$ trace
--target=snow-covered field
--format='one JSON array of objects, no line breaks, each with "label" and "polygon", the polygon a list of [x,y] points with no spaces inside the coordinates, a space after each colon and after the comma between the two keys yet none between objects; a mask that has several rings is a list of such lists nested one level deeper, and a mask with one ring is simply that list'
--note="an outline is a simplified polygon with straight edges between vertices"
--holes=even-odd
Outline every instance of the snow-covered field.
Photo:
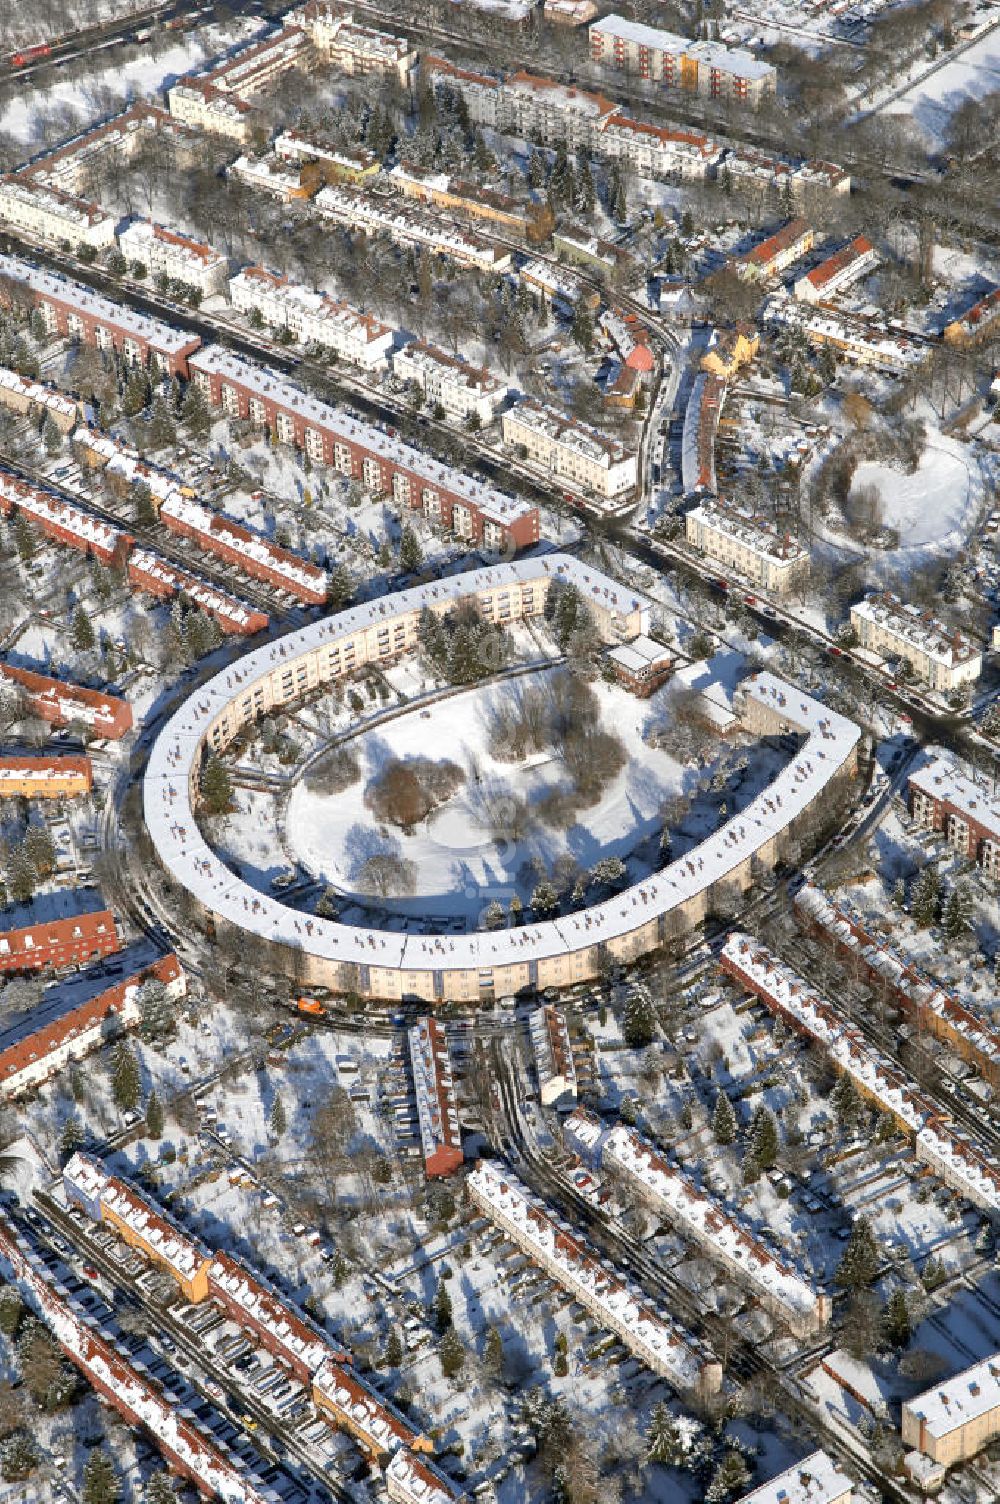
[{"label": "snow-covered field", "polygon": [[913,475],[878,462],[861,463],[854,474],[853,489],[875,484],[881,495],[884,524],[899,533],[900,547],[885,554],[882,561],[894,569],[910,569],[932,555],[949,555],[961,549],[972,525],[980,494],[965,445],[942,434],[936,434],[929,442]]},{"label": "snow-covered field", "polygon": [[956,57],[928,74],[885,106],[884,113],[910,115],[932,148],[939,149],[944,145],[951,116],[967,99],[979,99],[1000,89],[1000,29],[994,29]]},{"label": "snow-covered field", "polygon": [[133,99],[153,100],[178,77],[249,38],[259,27],[245,19],[185,35],[169,45],[123,58],[118,52],[108,52],[106,64],[83,78],[64,80],[59,75],[44,89],[22,89],[8,101],[0,114],[0,132],[28,144],[36,139],[40,119],[62,113],[77,117],[80,125],[91,123],[107,110],[109,101],[117,100],[122,105]]},{"label": "snow-covered field", "polygon": [[[629,762],[602,797],[565,833],[538,826],[525,840],[495,839],[483,805],[500,794],[518,795],[533,803],[566,778],[560,759],[545,753],[518,765],[494,760],[488,750],[491,705],[511,692],[503,685],[469,691],[365,734],[354,745],[362,761],[362,778],[347,791],[332,798],[313,793],[300,781],[287,806],[287,842],[306,866],[338,887],[350,888],[359,866],[376,850],[392,849],[417,864],[415,899],[423,912],[454,911],[467,897],[479,908],[482,891],[513,884],[523,866],[537,857],[548,866],[559,856],[568,852],[584,867],[606,855],[626,856],[640,838],[656,829],[661,801],[682,787],[684,772],[675,761],[645,744],[641,731],[654,712],[619,689],[596,683],[605,728],[613,729],[625,743]],[[423,756],[446,757],[461,766],[466,776],[461,790],[412,835],[379,835],[364,802],[364,789],[390,758],[410,759]]]}]

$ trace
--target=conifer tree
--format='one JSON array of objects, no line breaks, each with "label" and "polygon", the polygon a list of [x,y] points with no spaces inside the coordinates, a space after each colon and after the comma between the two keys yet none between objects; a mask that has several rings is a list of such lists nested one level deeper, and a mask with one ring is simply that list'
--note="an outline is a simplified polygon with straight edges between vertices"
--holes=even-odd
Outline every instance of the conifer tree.
[{"label": "conifer tree", "polygon": [[276,1140],[280,1140],[286,1131],[287,1123],[286,1114],[280,1094],[276,1094],[272,1106],[269,1122],[271,1132]]},{"label": "conifer tree", "polygon": [[713,1118],[713,1131],[716,1142],[722,1145],[729,1145],[735,1140],[737,1129],[737,1123],[734,1111],[726,1093],[720,1089],[717,1098]]},{"label": "conifer tree", "polygon": [[164,1110],[155,1089],[150,1094],[146,1108],[146,1129],[149,1137],[158,1141],[162,1136],[164,1128]]},{"label": "conifer tree", "polygon": [[908,1346],[912,1333],[912,1325],[905,1294],[902,1288],[898,1288],[892,1292],[883,1312],[883,1330],[886,1339],[892,1347],[899,1349]]},{"label": "conifer tree", "polygon": [[134,1111],[139,1103],[141,1084],[138,1064],[133,1049],[127,1040],[121,1040],[115,1049],[112,1061],[112,1092],[115,1103],[121,1111]]},{"label": "conifer tree", "polygon": [[863,1215],[855,1218],[848,1243],[835,1276],[836,1283],[843,1288],[855,1291],[870,1288],[877,1276],[881,1260],[869,1219]]}]

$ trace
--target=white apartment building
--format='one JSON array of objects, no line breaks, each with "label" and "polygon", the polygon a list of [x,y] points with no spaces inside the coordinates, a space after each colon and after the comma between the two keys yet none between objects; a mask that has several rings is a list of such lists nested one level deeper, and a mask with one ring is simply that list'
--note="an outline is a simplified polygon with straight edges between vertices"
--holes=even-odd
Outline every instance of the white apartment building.
[{"label": "white apartment building", "polygon": [[796,280],[793,291],[796,298],[809,303],[818,303],[836,295],[867,275],[877,266],[880,258],[873,244],[864,236],[859,235],[804,276]]},{"label": "white apartment building", "polygon": [[737,1504],[850,1504],[855,1497],[851,1480],[841,1470],[839,1464],[824,1451],[818,1450],[742,1498]]},{"label": "white apartment building", "polygon": [[508,385],[484,368],[477,368],[460,359],[449,355],[438,347],[419,341],[406,344],[392,355],[392,370],[397,379],[413,383],[423,394],[427,402],[439,405],[448,416],[464,421],[474,416],[484,428],[493,422],[509,393]]},{"label": "white apartment building", "polygon": [[808,341],[816,347],[829,346],[839,356],[861,367],[878,370],[888,374],[897,374],[920,365],[928,356],[927,346],[919,342],[901,326],[869,316],[853,314],[848,317],[827,308],[791,300],[781,289],[767,301],[766,314],[768,322],[788,325],[801,329]]},{"label": "white apartment building", "polygon": [[225,92],[203,79],[195,77],[184,77],[168,90],[168,104],[171,115],[180,122],[197,130],[202,130],[227,137],[244,145],[250,138],[250,108],[243,100]]},{"label": "white apartment building", "polygon": [[593,23],[589,29],[590,55],[594,62],[621,72],[628,72],[636,78],[716,99],[730,99],[757,107],[764,99],[775,92],[776,69],[743,49],[731,49],[716,42],[696,41],[633,21],[616,14]]},{"label": "white apartment building", "polygon": [[543,1106],[551,1106],[561,1101],[577,1101],[577,1077],[568,1027],[564,1013],[554,1005],[544,1005],[534,1010],[529,1017],[529,1033],[540,1090],[540,1099]]},{"label": "white apartment building", "polygon": [[309,198],[308,190],[303,187],[300,169],[274,153],[261,155],[243,154],[226,169],[230,176],[258,192],[263,192],[284,202]]},{"label": "white apartment building", "polygon": [[354,21],[352,11],[334,0],[311,0],[300,10],[291,14],[287,19],[301,26],[317,49],[342,71],[351,75],[378,74],[394,74],[402,85],[407,86],[417,65],[418,55],[405,38],[368,27]]},{"label": "white apartment building", "polygon": [[67,242],[72,246],[85,245],[99,251],[115,242],[116,218],[98,206],[37,182],[28,182],[13,176],[0,178],[0,221],[32,236],[56,243]]},{"label": "white apartment building", "polygon": [[572,1233],[535,1199],[509,1170],[493,1161],[480,1161],[466,1181],[472,1202],[526,1254],[578,1300],[601,1326],[614,1333],[636,1357],[679,1390],[715,1393],[721,1385],[722,1367],[704,1354],[669,1317],[652,1308],[576,1234]]},{"label": "white apartment building", "polygon": [[931,614],[905,602],[890,592],[870,595],[850,608],[850,620],[862,647],[885,658],[898,658],[907,662],[916,676],[933,689],[945,694],[976,682],[982,673],[983,648],[963,633],[949,627]]},{"label": "white apartment building", "polygon": [[621,161],[641,175],[662,179],[675,178],[692,181],[703,181],[715,173],[723,155],[722,148],[710,138],[692,129],[670,128],[631,118],[617,110],[604,124],[593,148],[596,154],[608,159]]},{"label": "white apartment building", "polygon": [[810,563],[809,551],[788,535],[780,533],[764,521],[734,511],[718,503],[706,501],[688,513],[685,520],[686,540],[697,550],[737,573],[760,588],[778,594],[787,594],[808,578]]},{"label": "white apartment building", "polygon": [[618,112],[618,105],[603,96],[582,90],[522,70],[509,74],[503,87],[502,102],[502,129],[527,139],[538,137],[547,145],[565,142],[570,153],[579,147],[591,148],[606,122]]},{"label": "white apartment building", "polygon": [[356,189],[330,185],[320,191],[313,202],[323,216],[370,234],[385,234],[398,243],[419,245],[462,266],[499,274],[511,267],[511,253],[503,246],[471,231],[456,228],[452,219],[434,214],[425,207],[393,199],[379,200]]},{"label": "white apartment building", "polygon": [[760,1304],[799,1337],[811,1336],[828,1323],[832,1314],[832,1298],[817,1289],[772,1248],[763,1243],[749,1225],[735,1219],[717,1199],[699,1189],[687,1174],[660,1154],[635,1131],[620,1124],[604,1136],[600,1151],[601,1166],[614,1168],[627,1185],[685,1237],[751,1293]]},{"label": "white apartment building", "polygon": [[530,463],[559,477],[570,485],[590,493],[605,503],[620,502],[634,492],[637,480],[637,458],[635,452],[628,452],[619,440],[611,438],[557,410],[532,400],[524,400],[505,411],[501,418],[504,443],[523,447]]},{"label": "white apartment building", "polygon": [[206,297],[225,291],[228,277],[228,262],[226,257],[212,248],[169,230],[148,220],[134,220],[118,236],[118,247],[127,260],[143,263],[150,276],[164,275],[196,288]]},{"label": "white apartment building", "polygon": [[330,296],[301,286],[259,267],[243,269],[229,284],[230,301],[235,310],[247,316],[256,311],[270,328],[288,330],[298,342],[306,346],[318,345],[368,372],[386,367],[396,337],[396,331],[373,316],[359,312],[348,304]]}]

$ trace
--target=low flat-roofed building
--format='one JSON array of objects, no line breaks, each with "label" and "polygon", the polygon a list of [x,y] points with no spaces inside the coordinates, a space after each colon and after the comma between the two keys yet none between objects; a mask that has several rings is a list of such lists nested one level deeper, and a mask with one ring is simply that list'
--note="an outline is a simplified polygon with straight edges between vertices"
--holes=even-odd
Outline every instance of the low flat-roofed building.
[{"label": "low flat-roofed building", "polygon": [[778,594],[786,594],[803,584],[809,576],[810,560],[808,551],[788,534],[779,532],[769,522],[741,513],[715,501],[704,501],[685,516],[685,535],[688,542],[700,552],[739,574],[760,588]]},{"label": "low flat-roofed building", "polygon": [[416,1100],[420,1136],[426,1175],[430,1178],[446,1176],[455,1172],[464,1162],[461,1134],[453,1076],[445,1029],[436,1019],[428,1016],[407,1031],[407,1040]]},{"label": "low flat-roofed building", "polygon": [[620,644],[609,648],[605,655],[612,667],[616,678],[629,692],[640,698],[648,698],[669,678],[674,662],[673,654],[663,645],[643,634],[628,643]]},{"label": "low flat-roofed building", "polygon": [[983,647],[958,629],[951,628],[930,612],[902,601],[898,596],[886,591],[869,595],[850,607],[850,620],[862,647],[885,658],[898,658],[907,662],[916,676],[933,689],[945,694],[976,682],[982,673]]},{"label": "low flat-roofed building", "polygon": [[815,236],[812,226],[803,218],[795,218],[788,221],[769,237],[733,258],[733,264],[740,275],[751,279],[775,277],[813,248]]},{"label": "low flat-roofed building", "polygon": [[550,1004],[535,1009],[529,1017],[529,1033],[540,1090],[540,1099],[543,1106],[551,1106],[563,1101],[575,1103],[577,1095],[577,1078],[570,1036],[564,1012]]},{"label": "low flat-roofed building", "polygon": [[1000,1354],[994,1354],[948,1379],[940,1381],[922,1394],[902,1404],[901,1438],[904,1446],[913,1448],[947,1468],[974,1457],[1000,1435]]},{"label": "low flat-roofed building", "polygon": [[853,1483],[832,1457],[823,1450],[818,1450],[742,1498],[738,1504],[850,1504],[854,1498]]},{"label": "low flat-roofed building", "polygon": [[869,274],[879,263],[879,255],[871,241],[860,234],[795,282],[793,291],[796,298],[809,303],[817,303],[834,296]]}]

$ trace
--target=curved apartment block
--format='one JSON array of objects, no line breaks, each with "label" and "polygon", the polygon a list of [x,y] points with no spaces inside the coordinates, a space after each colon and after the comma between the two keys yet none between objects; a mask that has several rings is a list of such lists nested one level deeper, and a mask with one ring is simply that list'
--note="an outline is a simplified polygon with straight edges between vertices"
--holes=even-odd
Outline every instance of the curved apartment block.
[{"label": "curved apartment block", "polygon": [[389,665],[415,650],[421,611],[445,614],[461,601],[473,600],[486,621],[512,622],[542,615],[548,590],[563,582],[579,589],[605,642],[625,642],[649,628],[649,602],[569,555],[551,554],[474,571],[351,608],[251,652],[196,690],[169,720],[151,749],[144,781],[144,816],[160,861],[197,904],[206,922],[251,932],[274,947],[274,962],[301,980],[388,1001],[473,1002],[530,988],[563,987],[597,976],[608,959],[629,963],[704,919],[715,894],[746,891],[755,868],[779,862],[804,819],[835,785],[855,773],[860,730],[854,723],[766,672],[751,676],[737,689],[736,708],[747,730],[758,736],[798,735],[803,741],[770,785],[736,816],[681,858],[603,903],[544,922],[491,932],[422,934],[351,926],[295,911],[238,878],[206,843],[196,820],[200,769],[207,754],[222,752],[240,731],[258,718],[369,664]]}]

